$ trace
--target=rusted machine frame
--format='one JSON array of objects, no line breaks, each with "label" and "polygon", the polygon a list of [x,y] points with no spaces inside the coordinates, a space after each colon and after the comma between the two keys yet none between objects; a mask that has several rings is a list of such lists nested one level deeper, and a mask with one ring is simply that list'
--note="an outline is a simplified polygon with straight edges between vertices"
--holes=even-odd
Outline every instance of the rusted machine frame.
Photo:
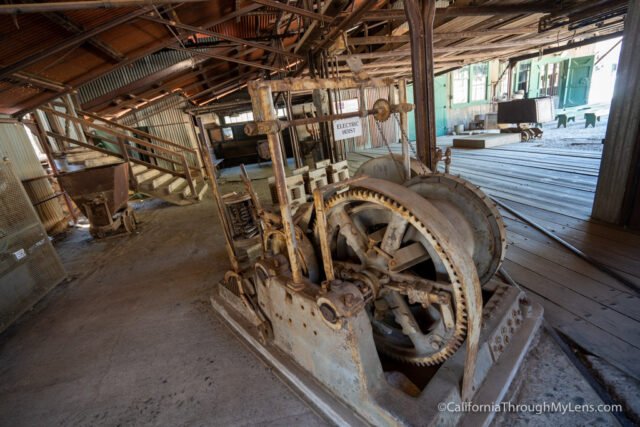
[{"label": "rusted machine frame", "polygon": [[[288,205],[286,175],[279,131],[281,127],[273,101],[273,92],[286,92],[305,91],[321,89],[346,89],[389,86],[391,81],[379,79],[359,80],[353,78],[335,79],[296,79],[289,78],[280,80],[257,80],[248,83],[248,88],[252,101],[252,105],[255,122],[247,125],[245,129],[253,132],[266,134],[270,150],[282,222],[290,263],[293,284],[301,284],[304,280],[296,254],[298,245],[296,240],[291,210]],[[328,121],[346,117],[348,115],[335,115],[314,118],[314,123],[318,121]],[[365,114],[373,114],[377,111],[365,110]],[[294,120],[291,124],[301,123]],[[361,115],[362,111],[355,114]]]},{"label": "rusted machine frame", "polygon": [[[303,276],[297,254],[298,249],[291,209],[288,205],[286,175],[281,147],[277,114],[273,101],[273,91],[283,92],[304,91],[320,89],[346,89],[388,86],[392,83],[388,80],[375,79],[359,80],[352,78],[342,79],[288,79],[267,81],[261,80],[250,82],[248,87],[252,100],[252,104],[255,123],[249,126],[267,135],[271,155],[280,211],[292,276],[293,285],[299,285],[303,283]],[[473,394],[473,383],[480,336],[481,319],[479,313],[481,309],[477,304],[481,299],[478,288],[474,295],[469,296],[469,313],[467,337],[467,350],[462,387],[462,393],[463,399],[469,399]],[[320,216],[324,213],[322,193],[314,191],[314,200],[316,208],[320,207]],[[325,242],[322,249],[322,257],[325,262],[331,257]],[[360,113],[375,114],[375,112],[361,109]],[[396,109],[401,113],[403,109],[409,111],[400,104]],[[427,159],[431,162],[431,150],[428,150],[429,155]],[[333,120],[326,116],[319,119],[326,120]],[[435,14],[435,3],[431,11]],[[403,163],[409,163],[403,157]],[[429,131],[435,134],[432,127]],[[435,136],[432,141],[435,145]],[[332,277],[333,273],[326,276]],[[406,87],[404,92],[406,97]]]},{"label": "rusted machine frame", "polygon": [[[297,243],[291,209],[288,205],[287,189],[282,148],[278,131],[272,131],[267,134],[278,198],[283,230],[285,235],[287,250],[292,276],[292,280],[294,285],[303,283],[303,277],[297,255]],[[260,81],[256,81],[248,84],[249,93],[251,94],[254,117],[259,121],[265,122],[272,122],[277,120],[277,113],[273,103],[272,86]]]}]

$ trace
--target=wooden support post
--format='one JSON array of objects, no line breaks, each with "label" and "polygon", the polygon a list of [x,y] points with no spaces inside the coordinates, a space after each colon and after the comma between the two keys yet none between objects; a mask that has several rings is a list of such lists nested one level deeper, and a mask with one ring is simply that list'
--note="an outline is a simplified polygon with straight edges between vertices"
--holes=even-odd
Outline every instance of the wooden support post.
[{"label": "wooden support post", "polygon": [[205,147],[204,153],[205,168],[208,174],[208,178],[216,205],[220,222],[222,226],[225,238],[225,247],[234,271],[236,272],[240,272],[240,267],[233,245],[233,241],[230,230],[224,210],[224,206],[216,177],[216,166],[213,162],[208,148],[210,144],[207,133],[202,133],[204,130],[204,126],[201,120],[201,118],[196,116],[195,119],[199,128],[201,131],[201,140]]},{"label": "wooden support post", "polygon": [[188,182],[189,188],[191,189],[192,193],[192,197],[196,198],[197,196],[196,187],[188,164],[186,159],[184,155],[180,155],[180,159],[182,164],[183,170],[184,175]]},{"label": "wooden support post", "polygon": [[[402,151],[403,167],[405,174],[405,181],[411,178],[410,160],[408,134],[408,121],[407,112],[403,109],[400,113],[400,120]],[[405,79],[400,79],[398,87],[399,93],[399,103],[404,104],[407,102],[407,87]]]},{"label": "wooden support post", "polygon": [[[34,122],[34,126],[42,148],[46,155],[55,178],[59,175],[59,170],[55,162],[49,141],[44,127],[40,120],[45,114],[41,112],[33,112]],[[64,199],[70,214],[73,218],[74,224],[77,224],[78,220],[73,204],[67,192],[61,187],[61,189],[64,193]]]},{"label": "wooden support post", "polygon": [[435,14],[435,0],[404,0],[404,9],[407,17],[411,39],[412,67],[415,109],[416,133],[416,143],[419,160],[432,170],[434,170],[435,162],[436,137],[435,130],[434,91],[433,48],[433,25]]},{"label": "wooden support post", "polygon": [[127,167],[129,171],[129,184],[131,189],[138,190],[138,184],[133,171],[129,157],[129,153],[128,151],[126,142],[123,137],[119,136],[115,139],[117,139],[118,145],[121,151],[123,159],[127,164]]},{"label": "wooden support post", "polygon": [[[301,168],[304,164],[300,148],[298,135],[297,126],[294,125],[289,128],[289,130],[293,152],[295,163],[296,168]],[[292,102],[292,98],[290,90],[285,98],[288,120],[293,122]]]},{"label": "wooden support post", "polygon": [[640,57],[637,53],[640,48],[640,38],[636,36],[640,30],[640,4],[636,1],[630,1],[626,19],[617,75],[604,144],[603,153],[592,215],[596,219],[611,223],[630,226],[640,230],[640,135]]}]

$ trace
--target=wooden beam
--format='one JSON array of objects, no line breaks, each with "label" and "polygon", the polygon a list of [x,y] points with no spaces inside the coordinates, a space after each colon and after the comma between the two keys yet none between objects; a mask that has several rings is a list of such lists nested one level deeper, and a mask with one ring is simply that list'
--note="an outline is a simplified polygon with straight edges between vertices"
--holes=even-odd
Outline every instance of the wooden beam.
[{"label": "wooden beam", "polygon": [[491,36],[527,35],[528,34],[538,34],[538,28],[524,28],[504,29],[494,29],[471,31],[464,30],[458,31],[445,31],[434,29],[434,35],[439,39],[454,39],[469,38]]},{"label": "wooden beam", "polygon": [[[560,7],[554,5],[550,3],[540,2],[526,4],[471,6],[450,6],[446,8],[437,8],[435,17],[482,16],[513,15],[539,13],[548,13],[560,11]],[[379,9],[370,11],[363,15],[362,21],[406,21],[406,17],[403,9]],[[344,17],[348,13],[341,13],[340,16]]]},{"label": "wooden beam", "polygon": [[560,7],[550,2],[536,1],[536,2],[521,4],[503,4],[472,6],[450,6],[446,8],[440,8],[436,10],[436,17],[480,16],[515,15],[539,13],[550,13],[560,10]]},{"label": "wooden beam", "polygon": [[611,103],[598,181],[596,189],[592,215],[596,219],[621,225],[628,225],[636,229],[640,229],[640,190],[640,174],[638,167],[640,160],[640,58],[638,51],[640,47],[640,39],[637,35],[640,30],[640,4],[636,1],[630,1],[618,66],[618,71],[614,89],[614,95]]},{"label": "wooden beam", "polygon": [[362,16],[378,2],[375,0],[365,0],[347,15],[338,25],[333,27],[318,44],[318,45],[314,47],[314,53],[317,53],[330,45],[345,31],[350,27],[359,21]]},{"label": "wooden beam", "polygon": [[285,71],[282,69],[263,64],[244,60],[219,54],[212,53],[194,49],[187,49],[175,46],[172,46],[168,48],[175,50],[202,56],[215,59],[236,63],[249,66],[256,68],[264,69],[272,71]]},{"label": "wooden beam", "polygon": [[568,43],[562,46],[547,48],[535,53],[526,54],[515,57],[511,57],[508,59],[512,62],[517,62],[545,55],[561,52],[565,50],[571,49],[615,38],[624,36],[624,31],[618,31],[612,33],[595,36],[572,43]]},{"label": "wooden beam", "polygon": [[152,5],[158,6],[168,4],[199,2],[208,1],[206,0],[111,0],[97,1],[94,0],[90,1],[79,1],[57,2],[22,4],[4,4],[0,5],[0,14],[37,13],[42,13],[60,11],[92,9],[105,9],[129,7],[149,6]]},{"label": "wooden beam", "polygon": [[69,87],[61,83],[50,80],[41,76],[29,73],[23,72],[18,72],[11,75],[11,78],[26,82],[45,89],[57,92],[62,92],[69,89]]},{"label": "wooden beam", "polygon": [[267,51],[285,56],[293,57],[297,59],[303,59],[302,56],[291,52],[270,46],[262,43],[251,41],[236,37],[212,31],[202,27],[193,26],[152,16],[143,16],[142,18],[147,20],[185,30],[189,31],[195,34],[201,33],[224,40],[237,43],[241,45],[255,47]]},{"label": "wooden beam", "polygon": [[[173,65],[125,85],[106,93],[83,104],[82,109],[89,111],[95,110],[104,105],[112,102],[119,97],[136,91],[141,88],[150,86],[157,82],[183,72],[192,68],[194,64],[192,59],[187,59]],[[207,59],[201,59],[195,63],[202,63]]]},{"label": "wooden beam", "polygon": [[[499,42],[494,43],[486,42],[480,44],[438,47],[434,48],[436,53],[448,52],[466,50],[474,50],[495,49],[507,47],[512,47],[526,45],[537,45],[556,42],[558,39],[552,39],[548,38],[534,38],[515,41]],[[410,42],[410,35],[403,35],[401,36],[379,36],[355,37],[347,39],[348,44],[353,46],[383,44],[404,44]]]},{"label": "wooden beam", "polygon": [[326,23],[331,23],[334,19],[333,17],[310,11],[306,9],[301,8],[277,1],[271,0],[252,0],[256,3],[291,13],[297,15],[303,16],[314,20]]},{"label": "wooden beam", "polygon": [[[42,16],[64,29],[72,34],[79,34],[86,31],[83,27],[73,21],[63,13],[59,12],[52,12],[50,13],[44,13]],[[86,40],[86,43],[111,60],[117,62],[123,60],[124,56],[108,44],[100,40],[96,37],[92,37]],[[23,2],[31,4],[35,3],[35,0],[22,0]]]},{"label": "wooden beam", "polygon": [[[394,58],[411,57],[411,52],[407,49],[390,51],[365,53],[345,55],[336,55],[327,59],[340,62],[344,62],[350,58],[358,58],[362,60],[368,60],[372,59],[376,60],[386,58]],[[478,58],[486,58],[486,54],[478,53],[473,54],[469,54],[446,56],[434,58],[435,62],[441,62],[473,59]]]},{"label": "wooden beam", "polygon": [[92,29],[76,35],[57,45],[45,48],[36,53],[25,58],[13,64],[4,67],[0,69],[0,78],[3,78],[32,65],[48,57],[65,51],[103,32],[137,18],[142,15],[149,12],[150,8],[142,8],[101,25]]},{"label": "wooden beam", "polygon": [[[293,50],[295,52],[301,52],[305,55],[311,47],[311,43],[321,36],[322,28],[319,27],[319,21],[314,21],[306,28],[304,33],[297,42]],[[321,4],[321,11],[324,16],[335,16],[339,14],[347,4],[349,0],[327,0]]]},{"label": "wooden beam", "polygon": [[[65,83],[74,89],[91,82],[110,72],[131,64],[140,59],[143,58],[177,43],[176,39],[170,38],[169,39],[151,43],[129,54],[126,59],[105,69],[102,67],[97,67],[78,77]],[[215,26],[253,11],[263,6],[256,4],[252,4],[238,9],[223,16],[202,24],[203,27],[207,28]],[[30,99],[28,105],[21,110],[13,114],[14,117],[21,117],[35,108],[45,103],[50,101],[54,98],[49,94],[44,93]]]}]

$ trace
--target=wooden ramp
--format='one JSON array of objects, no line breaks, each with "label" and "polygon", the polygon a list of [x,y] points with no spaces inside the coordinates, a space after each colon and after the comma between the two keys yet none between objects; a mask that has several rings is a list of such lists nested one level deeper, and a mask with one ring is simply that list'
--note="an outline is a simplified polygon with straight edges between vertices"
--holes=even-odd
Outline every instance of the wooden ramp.
[{"label": "wooden ramp", "polygon": [[[536,148],[526,143],[486,149],[453,149],[451,173],[460,175],[478,185],[487,193],[525,215],[636,284],[640,285],[640,235],[614,227],[597,223],[589,218],[592,206],[600,161],[600,153],[582,151]],[[579,258],[562,246],[509,213],[502,210],[508,230],[509,245],[504,266],[507,272],[529,292],[530,296],[544,306],[546,318],[550,324],[586,350],[606,360],[637,379],[640,378],[640,298],[621,283]],[[386,147],[348,154],[352,174],[361,163],[373,157],[388,154]],[[395,152],[400,152],[400,146],[396,144],[390,147]]]}]

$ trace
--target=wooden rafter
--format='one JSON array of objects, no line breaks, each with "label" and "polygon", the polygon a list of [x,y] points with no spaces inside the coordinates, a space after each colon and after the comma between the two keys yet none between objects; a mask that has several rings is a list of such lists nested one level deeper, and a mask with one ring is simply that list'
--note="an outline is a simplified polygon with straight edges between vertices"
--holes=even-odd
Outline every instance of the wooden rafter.
[{"label": "wooden rafter", "polygon": [[0,69],[0,78],[6,77],[18,71],[20,71],[46,58],[67,50],[103,32],[137,18],[142,15],[149,12],[150,8],[143,8],[136,11],[118,18],[74,36],[59,44],[54,47],[48,47],[13,64],[7,66]]},{"label": "wooden rafter", "polygon": [[252,0],[256,3],[274,8],[291,13],[297,15],[303,16],[314,20],[326,23],[331,23],[335,18],[294,6],[279,1],[271,0]]},{"label": "wooden rafter", "polygon": [[236,37],[209,30],[203,27],[199,27],[185,24],[150,16],[143,16],[142,18],[147,20],[185,30],[189,31],[195,34],[200,33],[242,45],[249,46],[261,49],[265,51],[271,52],[286,56],[293,57],[297,59],[302,59],[302,56],[258,42],[251,41]]},{"label": "wooden rafter", "polygon": [[[47,19],[60,27],[73,34],[80,34],[86,31],[83,27],[76,23],[63,13],[61,12],[52,12],[41,15]],[[85,42],[97,51],[116,62],[123,60],[124,56],[114,48],[108,44],[102,41],[96,36],[87,39]],[[23,2],[31,4],[35,3],[35,0],[22,0]]]}]

